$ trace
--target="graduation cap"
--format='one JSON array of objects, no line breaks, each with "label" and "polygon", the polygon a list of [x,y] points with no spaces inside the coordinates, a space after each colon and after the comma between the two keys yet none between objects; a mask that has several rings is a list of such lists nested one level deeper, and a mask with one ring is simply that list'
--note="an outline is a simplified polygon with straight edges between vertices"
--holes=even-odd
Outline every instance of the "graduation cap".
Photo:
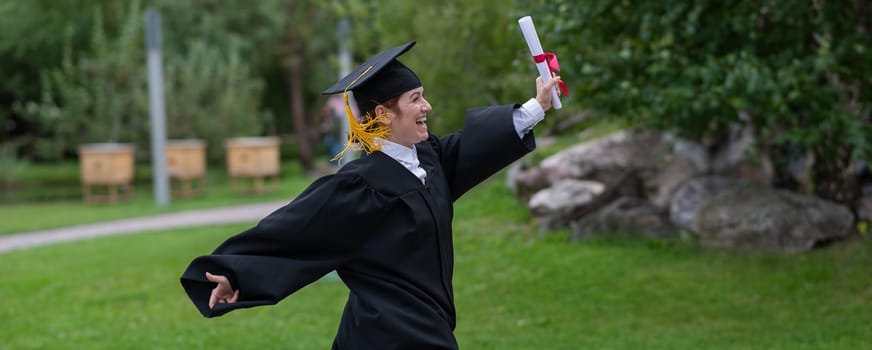
[{"label": "graduation cap", "polygon": [[376,106],[415,88],[423,86],[418,77],[411,69],[396,59],[414,46],[416,42],[412,41],[405,44],[382,51],[369,59],[322,93],[331,94],[343,93],[347,118],[349,122],[349,138],[344,150],[333,159],[339,159],[350,148],[357,150],[361,149],[368,153],[380,149],[380,145],[373,138],[387,136],[390,132],[389,128],[379,123],[379,116],[368,116],[359,121],[353,114],[348,102],[348,91],[352,91],[358,104],[360,110],[365,113],[372,112]]},{"label": "graduation cap", "polygon": [[380,104],[409,90],[422,86],[421,82],[414,72],[396,58],[411,49],[417,42],[412,41],[407,43],[381,52],[372,57],[345,77],[323,92],[323,94],[331,94],[342,93],[352,90],[361,110],[365,112],[372,110],[376,105]]}]

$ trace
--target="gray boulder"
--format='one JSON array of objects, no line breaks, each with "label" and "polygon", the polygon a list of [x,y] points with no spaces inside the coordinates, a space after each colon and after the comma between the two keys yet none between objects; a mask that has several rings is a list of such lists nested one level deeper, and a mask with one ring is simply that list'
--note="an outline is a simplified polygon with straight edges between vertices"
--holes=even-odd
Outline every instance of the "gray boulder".
[{"label": "gray boulder", "polygon": [[647,181],[650,185],[646,188],[647,196],[654,205],[665,210],[668,210],[675,194],[680,187],[687,181],[700,175],[702,171],[694,165],[694,160],[683,157],[671,156],[661,170]]},{"label": "gray boulder", "polygon": [[844,206],[813,197],[756,185],[743,185],[729,189],[706,201],[699,207],[695,219],[699,241],[702,246],[723,248],[742,251],[763,251],[787,253],[797,253],[810,250],[817,245],[846,238],[854,232],[854,216],[850,209]]},{"label": "gray boulder", "polygon": [[698,232],[699,230],[694,221],[698,208],[707,201],[718,194],[743,183],[741,180],[732,178],[713,176],[705,176],[692,179],[687,181],[680,186],[672,198],[670,206],[670,219],[673,224],[681,228],[694,232]]},{"label": "gray boulder", "polygon": [[533,216],[537,218],[543,231],[554,229],[567,226],[571,220],[596,208],[600,202],[599,198],[605,191],[605,185],[599,182],[582,180],[564,179],[547,188],[535,193],[528,202],[528,206]]},{"label": "gray boulder", "polygon": [[553,182],[561,178],[570,177],[580,179],[584,178],[588,179],[596,177],[596,173],[604,169],[618,169],[653,170],[658,167],[663,156],[669,150],[664,147],[661,134],[652,132],[635,132],[631,130],[623,130],[596,140],[583,143],[562,151],[543,160],[539,167],[549,169],[550,179]]},{"label": "gray boulder", "polygon": [[857,201],[855,209],[859,220],[872,221],[872,183],[864,183],[861,188],[862,196]]},{"label": "gray boulder", "polygon": [[509,186],[521,201],[526,202],[537,192],[549,187],[554,183],[564,179],[574,177],[566,175],[567,167],[556,167],[546,168],[538,167],[525,168],[520,167],[516,170],[510,169],[509,176]]},{"label": "gray boulder", "polygon": [[672,238],[677,236],[677,230],[669,221],[667,216],[659,209],[646,200],[635,197],[621,197],[611,203],[577,221],[572,221],[571,226],[570,240],[575,241],[599,234],[639,234],[656,238]]},{"label": "gray boulder", "polygon": [[861,197],[857,202],[856,209],[857,215],[859,220],[872,221],[872,196]]}]

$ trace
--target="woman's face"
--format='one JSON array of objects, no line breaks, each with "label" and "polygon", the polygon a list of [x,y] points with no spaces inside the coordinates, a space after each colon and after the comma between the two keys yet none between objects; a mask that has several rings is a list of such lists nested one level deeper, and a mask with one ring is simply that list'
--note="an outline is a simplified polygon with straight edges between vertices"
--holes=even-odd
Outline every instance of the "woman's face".
[{"label": "woman's face", "polygon": [[414,145],[427,139],[428,133],[426,122],[428,112],[432,109],[430,103],[423,97],[424,91],[423,87],[419,87],[408,91],[400,96],[396,106],[390,110],[394,115],[393,119],[389,117],[390,133],[386,139],[410,148]]}]

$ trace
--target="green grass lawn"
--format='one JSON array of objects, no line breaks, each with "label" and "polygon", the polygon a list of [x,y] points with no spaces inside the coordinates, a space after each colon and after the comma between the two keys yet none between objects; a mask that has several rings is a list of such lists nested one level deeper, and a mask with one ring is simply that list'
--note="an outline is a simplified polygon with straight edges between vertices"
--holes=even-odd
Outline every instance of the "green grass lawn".
[{"label": "green grass lawn", "polygon": [[[872,245],[869,238],[838,244],[807,254],[792,256],[734,254],[697,249],[690,242],[659,242],[624,238],[596,239],[575,244],[565,243],[565,232],[540,237],[524,207],[514,200],[499,180],[491,181],[476,189],[457,203],[455,292],[458,311],[457,336],[462,349],[863,349],[872,344]],[[4,273],[0,289],[0,349],[327,349],[332,341],[347,293],[340,281],[322,280],[302,290],[275,306],[236,311],[215,319],[203,319],[186,297],[177,279],[191,258],[208,252],[224,239],[249,225],[233,225],[114,237],[15,251],[0,255]]]}]

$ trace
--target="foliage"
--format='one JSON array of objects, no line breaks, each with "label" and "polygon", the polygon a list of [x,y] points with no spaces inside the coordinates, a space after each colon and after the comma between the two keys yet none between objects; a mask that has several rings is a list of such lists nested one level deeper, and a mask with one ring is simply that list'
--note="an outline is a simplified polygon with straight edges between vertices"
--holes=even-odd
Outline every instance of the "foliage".
[{"label": "foliage", "polygon": [[780,171],[784,172],[788,162],[807,152],[813,152],[819,194],[832,184],[838,190],[857,191],[841,180],[839,175],[849,172],[852,160],[872,158],[872,78],[872,3],[865,1],[772,1],[682,2],[603,0],[581,1],[533,1],[542,4],[540,18],[559,40],[558,49],[569,68],[562,76],[578,85],[572,98],[610,118],[627,120],[651,127],[671,130],[689,138],[718,141],[729,125],[736,123],[753,127],[760,142],[759,149],[773,154]]},{"label": "foliage", "polygon": [[[150,129],[144,46],[144,24],[142,8],[137,1],[124,5],[124,17],[119,21],[103,21],[104,13],[114,8],[111,3],[94,5],[94,22],[89,44],[79,48],[73,39],[78,29],[72,23],[66,27],[66,41],[62,64],[58,67],[48,66],[42,73],[42,91],[39,100],[16,103],[16,112],[40,131],[28,146],[33,147],[35,159],[56,160],[70,155],[78,144],[92,142],[130,142],[137,145],[142,154],[148,150]],[[205,39],[174,40],[174,34],[185,30],[166,25],[178,12],[163,13],[164,33],[163,59],[167,123],[170,137],[200,138],[208,141],[211,160],[220,159],[223,149],[223,140],[229,137],[258,135],[270,125],[271,117],[260,105],[264,84],[253,76],[252,64],[244,60],[246,49],[250,52],[253,48],[240,44],[241,40],[209,41]]]},{"label": "foliage", "polygon": [[265,106],[264,96],[268,87],[262,71],[276,64],[277,51],[282,42],[282,31],[286,21],[281,10],[282,0],[267,0],[258,2],[201,0],[181,2],[162,0],[153,5],[162,12],[167,76],[172,80],[166,81],[167,115],[170,123],[179,126],[170,131],[170,137],[207,139],[210,161],[220,160],[224,151],[224,138],[238,136],[259,136],[265,134],[275,134],[276,113]]},{"label": "foliage", "polygon": [[0,120],[3,115],[10,117],[8,105],[13,101],[39,95],[39,79],[35,73],[44,67],[56,66],[60,63],[65,41],[70,40],[64,33],[67,28],[71,26],[84,29],[84,33],[76,33],[73,38],[74,46],[85,45],[87,38],[87,31],[93,21],[93,8],[82,6],[82,1],[56,1],[37,0],[33,1],[0,1],[0,15],[3,19],[0,23],[0,77],[0,103],[4,106],[0,110]]},{"label": "foliage", "polygon": [[252,78],[251,67],[242,60],[242,56],[238,49],[216,46],[200,40],[192,40],[188,46],[184,56],[174,55],[169,57],[165,70],[166,122],[169,127],[167,131],[168,138],[177,139],[195,138],[205,140],[207,144],[208,159],[214,162],[222,160],[225,153],[224,142],[228,137],[259,136],[271,120],[271,115],[265,111],[260,110],[259,100],[264,88],[262,80]]},{"label": "foliage", "polygon": [[[140,158],[148,152],[148,103],[142,14],[147,6],[162,11],[165,96],[170,136],[207,138],[212,162],[222,153],[222,137],[246,134],[282,134],[315,124],[315,117],[325,98],[319,93],[335,81],[338,71],[335,58],[337,19],[344,16],[351,20],[353,65],[379,51],[415,39],[420,45],[403,59],[418,72],[435,107],[430,127],[439,134],[460,129],[466,107],[521,102],[533,95],[535,73],[514,20],[528,12],[530,5],[507,7],[505,1],[489,0],[418,3],[395,0],[384,1],[242,0],[146,0],[138,3],[96,0],[68,2],[0,2],[0,13],[11,20],[0,23],[0,69],[10,78],[0,82],[0,121],[8,127],[1,143],[12,145],[19,156],[42,161],[73,157],[78,143],[115,140],[136,143]],[[291,124],[290,111],[302,121]],[[302,99],[289,102],[300,91]]]},{"label": "foliage", "polygon": [[13,185],[13,181],[28,167],[28,162],[18,159],[13,153],[3,149],[0,149],[0,191],[8,191]]},{"label": "foliage", "polygon": [[346,11],[356,29],[364,26],[368,29],[354,31],[353,44],[357,63],[381,50],[413,40],[417,41],[416,47],[399,59],[411,67],[422,80],[427,97],[434,108],[428,123],[438,134],[461,129],[465,110],[470,107],[500,104],[522,103],[535,95],[535,83],[536,73],[516,22],[526,8],[505,6],[505,1],[495,0],[467,1],[447,1],[437,5],[422,6],[418,3],[400,0],[385,1],[349,1]]},{"label": "foliage", "polygon": [[99,142],[140,141],[144,130],[136,127],[141,123],[145,100],[145,82],[142,65],[133,63],[133,59],[142,57],[142,40],[139,31],[141,24],[141,14],[135,6],[131,6],[130,11],[122,24],[118,34],[114,36],[107,35],[104,25],[102,8],[95,8],[95,20],[91,38],[92,54],[77,58],[72,47],[72,29],[68,27],[62,66],[43,72],[42,77],[43,88],[41,101],[18,104],[18,111],[33,122],[42,126],[42,135],[34,140],[34,146],[41,159],[59,160],[81,143]]}]

